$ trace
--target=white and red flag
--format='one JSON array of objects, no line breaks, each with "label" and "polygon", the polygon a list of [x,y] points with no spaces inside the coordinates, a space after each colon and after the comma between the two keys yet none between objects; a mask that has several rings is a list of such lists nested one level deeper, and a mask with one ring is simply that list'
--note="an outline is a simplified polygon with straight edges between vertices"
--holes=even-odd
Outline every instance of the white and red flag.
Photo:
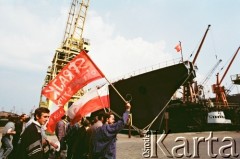
[{"label": "white and red flag", "polygon": [[42,94],[59,106],[64,106],[67,101],[80,89],[89,83],[96,80],[104,77],[103,73],[102,73],[90,58],[85,51],[81,51],[75,58],[69,62],[53,80],[49,82],[47,86],[43,88],[42,93]]},{"label": "white and red flag", "polygon": [[71,123],[73,124],[79,121],[83,117],[92,112],[105,108],[110,108],[109,95],[108,85],[106,83],[105,85],[98,89],[97,87],[93,88],[82,96],[80,99],[73,103],[70,107],[67,112],[67,113],[71,120],[72,119]]}]

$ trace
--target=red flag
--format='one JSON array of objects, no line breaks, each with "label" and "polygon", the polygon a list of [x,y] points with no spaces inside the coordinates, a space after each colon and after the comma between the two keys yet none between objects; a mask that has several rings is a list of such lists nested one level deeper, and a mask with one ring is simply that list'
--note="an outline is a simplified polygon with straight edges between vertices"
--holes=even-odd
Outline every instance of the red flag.
[{"label": "red flag", "polygon": [[110,107],[109,98],[108,85],[105,85],[99,89],[95,88],[88,92],[83,95],[80,99],[73,103],[71,107],[69,108],[67,113],[70,118],[71,119],[72,119],[71,123],[73,124],[79,121],[83,117],[90,113],[104,108],[108,108]]},{"label": "red flag", "polygon": [[182,48],[181,47],[180,43],[177,45],[176,46],[174,49],[176,49],[177,52],[180,52]]},{"label": "red flag", "polygon": [[[61,120],[61,117],[65,115],[65,109],[64,111],[63,107],[58,107],[57,110],[53,111],[53,113],[51,113],[51,114],[46,127],[47,127],[47,131],[51,133],[54,133],[56,125],[57,122]],[[56,105],[55,107],[57,107]]]},{"label": "red flag", "polygon": [[59,106],[64,106],[67,101],[80,89],[89,83],[93,81],[104,77],[103,73],[101,72],[86,53],[85,51],[81,51],[74,59],[70,61],[52,81],[50,81],[48,85],[42,90],[42,94]]}]

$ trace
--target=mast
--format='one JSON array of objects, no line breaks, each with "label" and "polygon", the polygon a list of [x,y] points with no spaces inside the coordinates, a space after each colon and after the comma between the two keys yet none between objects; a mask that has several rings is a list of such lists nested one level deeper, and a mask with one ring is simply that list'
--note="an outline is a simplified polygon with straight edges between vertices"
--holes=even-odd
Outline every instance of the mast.
[{"label": "mast", "polygon": [[235,53],[228,66],[225,72],[224,73],[224,74],[219,83],[220,86],[222,82],[226,75],[234,60],[239,51],[240,47],[239,47]]},{"label": "mast", "polygon": [[203,38],[200,44],[200,46],[199,46],[195,56],[192,63],[194,64],[192,65],[194,65],[198,56],[204,42],[207,34],[211,25],[208,25],[208,26],[207,30],[206,30]]}]

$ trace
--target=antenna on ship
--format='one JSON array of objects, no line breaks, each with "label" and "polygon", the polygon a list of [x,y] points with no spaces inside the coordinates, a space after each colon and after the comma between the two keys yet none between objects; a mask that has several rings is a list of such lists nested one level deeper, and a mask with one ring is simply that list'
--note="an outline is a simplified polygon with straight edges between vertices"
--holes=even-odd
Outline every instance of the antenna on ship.
[{"label": "antenna on ship", "polygon": [[181,41],[179,41],[179,43],[181,50],[180,49],[181,56],[181,60],[183,63],[183,59],[182,48]]}]

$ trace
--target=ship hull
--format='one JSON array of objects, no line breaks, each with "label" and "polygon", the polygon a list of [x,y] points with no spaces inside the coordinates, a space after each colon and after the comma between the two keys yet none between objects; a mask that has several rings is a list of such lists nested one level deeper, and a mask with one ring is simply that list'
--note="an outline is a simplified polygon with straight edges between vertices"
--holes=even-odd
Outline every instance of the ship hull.
[{"label": "ship hull", "polygon": [[[123,79],[113,83],[114,86],[125,99],[131,103],[132,107],[131,111],[132,115],[132,122],[133,126],[137,131],[144,129],[158,130],[160,132],[169,130],[172,132],[187,132],[210,131],[238,130],[240,125],[240,108],[239,110],[240,100],[239,95],[231,96],[228,97],[229,102],[235,103],[235,106],[223,107],[216,106],[211,107],[203,101],[199,101],[199,103],[183,103],[180,101],[171,101],[171,98],[178,88],[189,81],[192,81],[195,77],[195,72],[190,61],[163,68],[126,79]],[[109,88],[110,102],[112,111],[121,116],[124,111],[124,102],[112,87],[110,85]],[[225,114],[226,121],[230,119],[231,123],[208,123],[208,116],[210,112],[221,111]]]},{"label": "ship hull", "polygon": [[[188,80],[192,80],[195,76],[195,72],[193,69],[191,62],[184,62],[149,72],[136,76],[118,81],[113,84],[123,97],[130,101],[132,107],[131,111],[132,115],[132,123],[135,127],[139,129],[143,129],[153,121],[157,116],[157,118],[153,123],[150,128],[156,130],[160,129],[161,125],[161,118],[157,115],[163,111],[164,107],[168,104],[172,96],[180,86]],[[124,103],[123,101],[112,87],[110,85],[109,89],[111,109],[120,115],[124,112]]]}]

